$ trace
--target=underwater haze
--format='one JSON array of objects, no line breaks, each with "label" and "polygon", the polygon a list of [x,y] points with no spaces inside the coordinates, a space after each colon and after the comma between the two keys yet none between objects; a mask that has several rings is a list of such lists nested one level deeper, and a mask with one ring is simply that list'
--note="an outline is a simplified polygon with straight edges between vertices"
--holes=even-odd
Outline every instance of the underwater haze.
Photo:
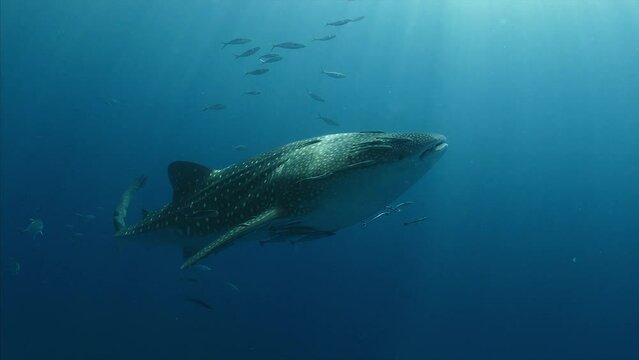
[{"label": "underwater haze", "polygon": [[[632,0],[536,1],[302,0],[164,0],[1,0],[0,11],[1,229],[0,358],[10,359],[639,359],[639,2]],[[241,242],[207,258],[191,269],[179,270],[184,260],[180,248],[115,239],[112,212],[134,177],[144,174],[148,180],[129,206],[128,222],[140,222],[142,209],[155,210],[172,201],[167,165],[181,159],[220,169],[293,141],[334,133],[365,131],[439,133],[447,136],[448,150],[426,175],[388,206],[411,205],[309,242],[260,245],[257,241]],[[286,42],[305,45],[299,48],[274,47]],[[281,57],[261,58],[272,51]]]}]

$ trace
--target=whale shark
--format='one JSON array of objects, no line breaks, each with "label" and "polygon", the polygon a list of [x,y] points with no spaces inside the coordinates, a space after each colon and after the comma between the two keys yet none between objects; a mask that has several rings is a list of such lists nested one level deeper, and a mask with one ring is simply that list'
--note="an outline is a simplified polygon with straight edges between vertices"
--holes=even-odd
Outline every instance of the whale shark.
[{"label": "whale shark", "polygon": [[367,219],[396,199],[414,184],[442,157],[448,146],[445,136],[433,133],[389,133],[373,131],[365,132],[332,134],[293,142],[257,156],[221,169],[213,169],[203,165],[186,161],[175,161],[168,166],[168,176],[173,189],[172,200],[160,209],[152,211],[144,210],[142,221],[128,227],[125,221],[128,208],[135,194],[146,183],[146,176],[137,177],[122,196],[113,216],[116,238],[139,239],[152,243],[168,243],[181,247],[185,260],[180,269],[185,269],[231,245],[237,240],[257,238],[261,241],[301,241],[332,236],[339,230]]}]

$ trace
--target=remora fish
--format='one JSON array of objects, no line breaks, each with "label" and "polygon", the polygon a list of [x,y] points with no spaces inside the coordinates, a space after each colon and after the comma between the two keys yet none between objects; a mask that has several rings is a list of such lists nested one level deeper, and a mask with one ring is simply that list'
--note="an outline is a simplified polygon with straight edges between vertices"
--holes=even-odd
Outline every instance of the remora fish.
[{"label": "remora fish", "polygon": [[366,17],[364,16],[358,16],[358,17],[351,19],[350,18],[350,22],[357,22],[362,20]]},{"label": "remora fish", "polygon": [[[445,136],[429,133],[402,133],[362,132],[328,135],[294,142],[244,161],[219,170],[186,161],[172,162],[168,168],[169,179],[174,190],[171,202],[158,210],[149,212],[141,222],[128,227],[125,222],[127,210],[134,195],[143,185],[146,178],[140,177],[125,191],[114,213],[115,237],[145,240],[152,243],[167,243],[180,246],[186,259],[181,268],[189,268],[207,256],[218,252],[242,238],[249,239],[253,234],[258,240],[269,236],[313,238],[331,235],[339,230],[362,221],[392,202],[422,177],[445,152],[447,145]],[[213,209],[210,216],[196,216]]]},{"label": "remora fish", "polygon": [[342,73],[331,71],[326,71],[323,69],[321,69],[321,73],[326,75],[329,77],[337,79],[341,79],[346,78],[346,75]]},{"label": "remora fish", "polygon": [[273,45],[271,51],[275,48],[294,49],[298,49],[303,48],[306,46],[304,45],[299,43],[289,42],[285,42],[281,43]]},{"label": "remora fish", "polygon": [[252,41],[250,39],[240,38],[236,38],[228,42],[222,42],[223,46],[222,45],[222,49],[226,47],[228,45],[240,45],[245,44]]},{"label": "remora fish", "polygon": [[[409,201],[407,202],[403,202],[396,205],[388,205],[385,207],[385,211],[382,212],[378,214],[369,220],[362,222],[362,226],[367,226],[370,222],[374,221],[382,217],[383,216],[387,216],[392,214],[395,213],[401,212],[401,208],[405,206],[413,204],[413,202]],[[404,223],[405,226],[408,223]]]},{"label": "remora fish", "polygon": [[234,55],[235,57],[235,59],[239,59],[241,57],[246,57],[250,56],[254,54],[260,50],[260,47],[255,47],[250,49],[249,49],[238,55]]}]

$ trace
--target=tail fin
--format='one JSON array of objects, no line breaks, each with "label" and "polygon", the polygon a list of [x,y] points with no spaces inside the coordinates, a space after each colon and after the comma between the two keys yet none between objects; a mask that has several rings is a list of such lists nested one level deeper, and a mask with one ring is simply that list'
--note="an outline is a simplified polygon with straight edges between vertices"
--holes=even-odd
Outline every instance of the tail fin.
[{"label": "tail fin", "polygon": [[277,45],[273,45],[270,51],[271,53],[273,50],[276,46]]},{"label": "tail fin", "polygon": [[222,47],[223,50],[228,44],[229,43],[222,42],[223,46]]},{"label": "tail fin", "polygon": [[134,194],[141,188],[143,187],[147,180],[146,176],[142,175],[135,179],[123,194],[119,203],[114,211],[113,221],[114,225],[115,233],[118,234],[122,229],[126,228],[125,220],[129,206]]}]

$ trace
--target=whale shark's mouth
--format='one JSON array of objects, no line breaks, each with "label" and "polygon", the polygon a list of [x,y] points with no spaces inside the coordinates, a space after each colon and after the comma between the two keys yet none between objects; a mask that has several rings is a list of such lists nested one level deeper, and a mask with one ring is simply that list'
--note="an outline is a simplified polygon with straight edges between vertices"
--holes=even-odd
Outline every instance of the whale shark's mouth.
[{"label": "whale shark's mouth", "polygon": [[419,157],[420,160],[424,160],[425,158],[431,154],[432,154],[445,150],[448,146],[448,145],[445,138],[437,142],[432,146],[421,153]]}]

